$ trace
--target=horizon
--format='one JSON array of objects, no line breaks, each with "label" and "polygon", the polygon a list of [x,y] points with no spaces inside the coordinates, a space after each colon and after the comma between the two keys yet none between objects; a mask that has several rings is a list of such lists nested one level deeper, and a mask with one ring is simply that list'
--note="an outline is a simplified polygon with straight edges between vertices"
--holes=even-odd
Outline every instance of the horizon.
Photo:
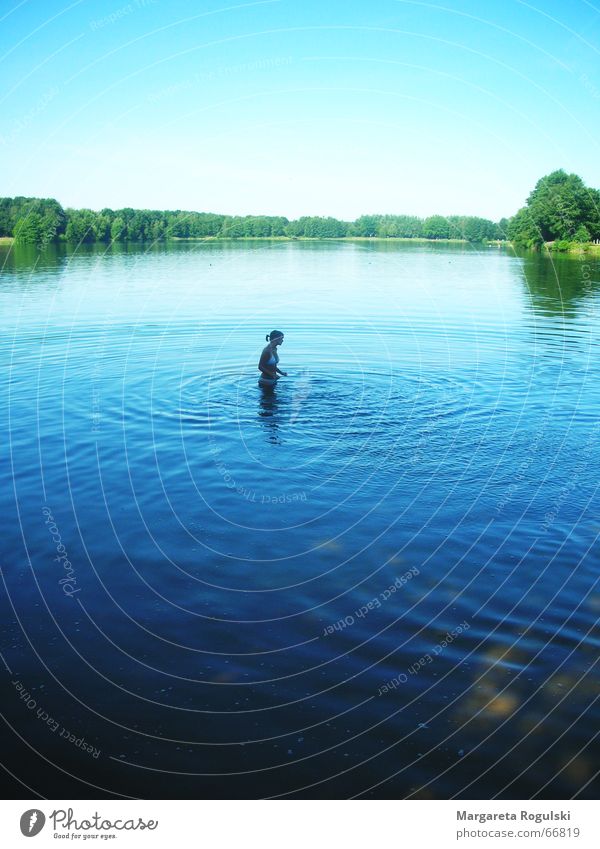
[{"label": "horizon", "polygon": [[466,0],[450,8],[419,2],[379,2],[368,9],[359,3],[296,4],[283,0],[267,0],[225,8],[204,6],[192,16],[186,3],[137,0],[109,9],[98,0],[64,8],[53,0],[43,8],[21,4],[4,14],[0,39],[5,87],[0,147],[11,172],[3,178],[5,196],[55,197],[65,208],[123,208],[201,211],[238,216],[331,217],[350,222],[363,215],[468,215],[499,221],[520,209],[538,177],[559,168],[579,174],[588,186],[600,185],[596,147],[600,85],[596,62],[600,41],[596,16],[584,0],[566,8],[552,1],[541,11],[519,1],[488,3],[483,14],[478,3]]}]

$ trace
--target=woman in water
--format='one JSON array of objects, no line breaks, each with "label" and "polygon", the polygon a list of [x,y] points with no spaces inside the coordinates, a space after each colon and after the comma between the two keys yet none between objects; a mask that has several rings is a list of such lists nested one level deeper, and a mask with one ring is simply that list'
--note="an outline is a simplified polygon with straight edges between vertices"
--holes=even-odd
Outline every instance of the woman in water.
[{"label": "woman in water", "polygon": [[258,365],[258,368],[261,372],[259,379],[260,386],[270,387],[274,386],[279,378],[278,375],[287,376],[287,373],[278,368],[279,357],[277,351],[277,347],[283,343],[284,335],[280,330],[274,330],[265,336],[269,344],[263,349]]}]

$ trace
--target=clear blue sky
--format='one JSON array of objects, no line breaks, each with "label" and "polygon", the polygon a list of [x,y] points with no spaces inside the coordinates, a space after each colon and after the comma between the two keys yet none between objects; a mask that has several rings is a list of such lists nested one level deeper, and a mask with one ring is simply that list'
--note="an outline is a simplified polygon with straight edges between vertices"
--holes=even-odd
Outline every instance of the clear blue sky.
[{"label": "clear blue sky", "polygon": [[64,206],[175,208],[244,214],[327,214],[349,219],[363,213],[472,214],[498,219],[517,210],[539,176],[560,167],[579,173],[589,185],[600,187],[600,11],[588,0],[441,0],[440,4],[391,0],[281,0],[254,3],[186,2],[179,0],[63,0],[2,0],[0,7],[0,194],[56,197]]}]

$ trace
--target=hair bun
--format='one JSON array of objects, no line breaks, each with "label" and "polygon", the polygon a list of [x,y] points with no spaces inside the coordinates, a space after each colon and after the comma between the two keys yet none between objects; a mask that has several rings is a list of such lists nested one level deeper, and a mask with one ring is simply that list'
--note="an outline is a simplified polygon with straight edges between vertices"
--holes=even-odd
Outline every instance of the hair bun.
[{"label": "hair bun", "polygon": [[267,333],[265,337],[266,341],[269,341],[269,334]]}]

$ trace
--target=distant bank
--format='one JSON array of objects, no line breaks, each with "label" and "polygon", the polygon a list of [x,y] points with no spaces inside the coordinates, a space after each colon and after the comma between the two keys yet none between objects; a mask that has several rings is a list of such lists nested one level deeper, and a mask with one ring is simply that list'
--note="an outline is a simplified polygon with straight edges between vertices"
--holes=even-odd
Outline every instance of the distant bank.
[{"label": "distant bank", "polygon": [[425,218],[408,215],[363,215],[353,221],[344,221],[332,217],[308,216],[290,220],[283,216],[238,216],[177,210],[148,210],[129,208],[114,210],[64,209],[57,200],[20,197],[0,198],[0,238],[13,237],[15,242],[41,246],[60,241],[78,245],[87,243],[144,242],[153,243],[177,239],[308,239],[313,240],[346,239],[422,241],[484,243],[509,241],[518,246],[540,249],[546,243],[551,250],[570,252],[600,240],[600,191],[585,186],[580,177],[558,170],[539,180],[524,206],[512,217],[495,222],[481,217],[460,215],[432,215]]}]

